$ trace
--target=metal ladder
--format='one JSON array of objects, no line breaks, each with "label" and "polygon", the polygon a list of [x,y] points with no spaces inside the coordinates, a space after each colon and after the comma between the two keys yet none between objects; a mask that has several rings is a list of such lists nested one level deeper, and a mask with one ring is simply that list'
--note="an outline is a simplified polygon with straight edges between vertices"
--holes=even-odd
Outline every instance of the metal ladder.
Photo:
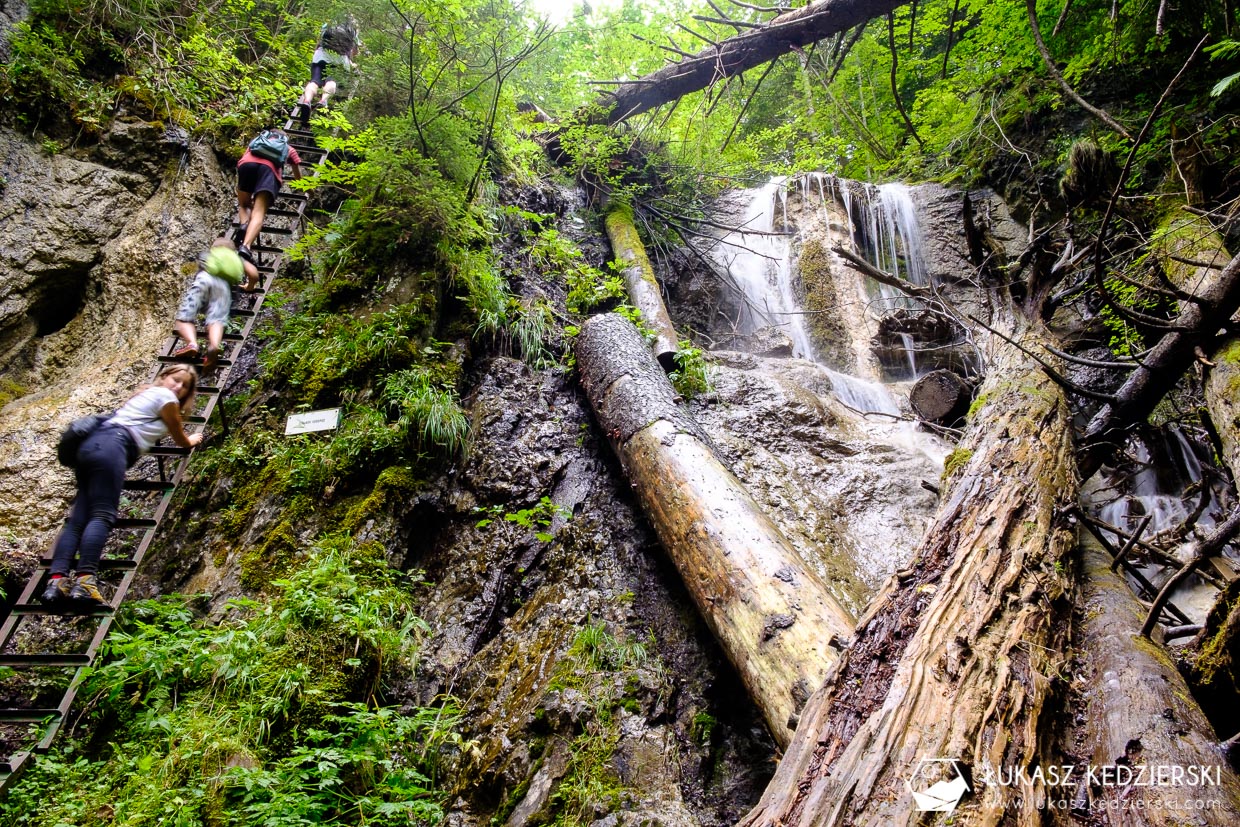
[{"label": "metal ladder", "polygon": [[[98,568],[102,579],[121,574],[109,603],[81,611],[51,610],[34,600],[45,585],[51,562],[50,553],[42,557],[0,627],[0,667],[16,670],[74,670],[58,703],[48,704],[35,697],[27,706],[15,701],[11,691],[0,693],[0,751],[8,754],[0,762],[0,794],[41,754],[47,752],[65,721],[85,675],[110,630],[117,608],[122,604],[185,475],[193,449],[168,444],[166,440],[146,454],[131,470],[124,484],[122,497],[132,496],[146,516],[121,516],[116,523]],[[184,417],[187,431],[203,430],[218,406],[232,369],[255,326],[264,301],[282,263],[284,250],[296,241],[304,225],[308,196],[282,189],[266,216],[262,232],[253,248],[260,275],[260,287],[251,293],[236,292],[229,320],[243,320],[239,330],[225,333],[212,383],[197,386],[198,404],[193,414]],[[25,642],[17,635],[27,618],[58,617],[63,625],[75,624],[86,647],[72,654],[58,651],[13,651]],[[298,122],[291,117],[284,126],[291,143],[306,164],[315,164],[327,154],[314,143],[313,133],[297,127]],[[149,380],[153,381],[166,363],[187,363],[171,355],[179,339],[174,335],[165,340]],[[50,648],[37,632],[29,637],[37,648]],[[133,538],[136,531],[141,537],[131,551],[121,537]],[[238,228],[236,221],[229,221],[228,235]],[[220,407],[222,429],[228,430]],[[17,740],[23,742],[20,749],[11,748]],[[17,732],[24,727],[24,738]]]}]

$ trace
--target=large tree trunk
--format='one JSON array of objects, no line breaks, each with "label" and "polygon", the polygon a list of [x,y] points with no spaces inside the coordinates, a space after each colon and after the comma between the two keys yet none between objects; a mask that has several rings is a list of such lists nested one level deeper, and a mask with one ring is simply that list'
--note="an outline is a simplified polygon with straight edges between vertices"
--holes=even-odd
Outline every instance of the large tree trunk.
[{"label": "large tree trunk", "polygon": [[641,312],[642,320],[655,333],[651,349],[663,369],[669,373],[675,369],[675,355],[678,349],[678,338],[663,300],[661,290],[634,223],[632,210],[626,204],[610,206],[604,223],[616,259],[623,264],[623,275],[632,305]]},{"label": "large tree trunk", "polygon": [[905,0],[820,0],[775,18],[761,28],[747,31],[708,47],[693,56],[679,61],[603,94],[596,103],[607,111],[606,122],[615,123],[670,102],[690,93],[701,90],[720,80],[735,76],[791,52],[885,14],[905,4]]},{"label": "large tree trunk", "polygon": [[[1204,784],[1101,785],[1089,791],[1096,797],[1090,812],[1103,817],[1107,824],[1126,827],[1141,825],[1234,825],[1240,822],[1240,782],[1223,756],[1212,729],[1165,649],[1139,636],[1145,612],[1126,583],[1111,568],[1111,557],[1085,532],[1082,537],[1083,566],[1078,633],[1073,643],[1085,687],[1087,747],[1086,757],[1096,768],[1121,766],[1155,768],[1206,768],[1207,780]],[[1059,791],[1059,796],[1077,800],[1074,788]],[[1083,770],[1074,780],[1083,780]]]},{"label": "large tree trunk", "polygon": [[676,402],[676,394],[633,325],[618,315],[608,313],[585,322],[575,344],[578,370],[597,417],[617,453],[645,511],[694,600],[781,745],[788,744],[804,701],[819,687],[837,656],[831,644],[851,633],[854,621],[820,581],[801,561],[793,548],[714,453],[696,423]]},{"label": "large tree trunk", "polygon": [[[1068,411],[1061,391],[1032,359],[1011,345],[1001,344],[981,396],[982,405],[947,466],[951,486],[910,570],[896,575],[877,597],[828,683],[807,705],[800,728],[764,797],[743,823],[749,825],[890,825],[915,823],[920,817],[906,781],[930,758],[957,758],[972,774],[973,791],[955,811],[971,824],[1037,823],[1037,797],[984,781],[988,773],[1035,765],[1040,756],[1047,700],[1060,668],[1070,609],[1063,559],[1073,546],[1075,535],[1068,516],[1077,499]],[[1022,344],[1037,349],[1041,337],[1028,333]],[[923,777],[942,765],[925,765]]]}]

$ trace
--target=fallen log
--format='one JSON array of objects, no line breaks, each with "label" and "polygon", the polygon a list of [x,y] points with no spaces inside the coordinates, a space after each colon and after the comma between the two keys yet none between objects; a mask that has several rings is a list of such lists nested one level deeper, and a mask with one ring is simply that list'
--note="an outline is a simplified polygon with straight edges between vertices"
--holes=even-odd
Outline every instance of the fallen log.
[{"label": "fallen log", "polygon": [[1218,332],[1240,308],[1240,255],[1231,259],[1217,276],[1193,291],[1196,300],[1182,302],[1180,314],[1173,323],[1174,329],[1162,336],[1116,393],[1113,401],[1103,405],[1087,426],[1083,440],[1080,464],[1083,479],[1091,476],[1122,436],[1124,429],[1145,420],[1165,395],[1206,348],[1212,347]]},{"label": "fallen log", "polygon": [[676,393],[646,347],[642,336],[630,322],[613,313],[587,320],[575,341],[576,366],[599,422],[620,459],[646,513],[696,603],[781,746],[789,743],[804,702],[821,684],[837,655],[831,644],[851,634],[854,620],[812,571],[805,566],[786,539],[713,452],[706,436],[676,401]]},{"label": "fallen log", "polygon": [[[824,688],[807,705],[795,737],[761,801],[741,823],[745,825],[886,825],[918,823],[918,805],[908,785],[924,759],[956,759],[972,776],[972,792],[955,811],[969,823],[1038,823],[1038,799],[985,780],[987,773],[1038,765],[1069,623],[1069,570],[1061,563],[1076,543],[1067,515],[1078,494],[1073,473],[1069,413],[1062,391],[1034,360],[1016,346],[1001,342],[979,399],[982,404],[947,466],[948,482],[940,510],[919,548],[915,564],[885,584]],[[1037,349],[1042,336],[1029,332],[1020,343],[1029,350]]]},{"label": "fallen log", "polygon": [[606,112],[605,122],[614,124],[736,75],[885,14],[905,4],[906,0],[820,0],[778,16],[760,28],[744,32],[711,45],[691,56],[601,94],[595,104]]},{"label": "fallen log", "polygon": [[678,337],[665,306],[660,288],[634,223],[632,209],[626,205],[611,206],[605,220],[606,229],[615,257],[623,266],[622,272],[631,304],[640,311],[643,322],[653,330],[655,338],[651,348],[656,358],[665,371],[670,373],[676,368],[675,355],[678,349]]},{"label": "fallen log", "polygon": [[910,391],[909,398],[910,405],[920,420],[941,425],[951,425],[964,416],[968,409],[972,396],[972,387],[957,374],[950,370],[940,369],[928,373],[919,378]]},{"label": "fallen log", "polygon": [[[1109,556],[1090,536],[1082,534],[1081,546],[1083,567],[1077,631],[1074,642],[1077,670],[1083,675],[1087,747],[1095,779],[1123,779],[1117,767],[1126,766],[1149,775],[1166,767],[1162,784],[1092,784],[1086,802],[1090,813],[1117,827],[1192,825],[1235,825],[1240,817],[1240,781],[1228,764],[1212,728],[1165,649],[1139,636],[1145,612],[1126,583],[1111,569]],[[1176,767],[1208,780],[1198,784],[1172,783]]]}]

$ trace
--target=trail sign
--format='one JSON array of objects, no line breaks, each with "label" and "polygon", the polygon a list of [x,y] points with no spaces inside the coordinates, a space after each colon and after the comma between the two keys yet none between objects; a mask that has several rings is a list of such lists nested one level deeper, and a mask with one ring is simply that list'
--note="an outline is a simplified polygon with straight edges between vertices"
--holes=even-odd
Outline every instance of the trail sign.
[{"label": "trail sign", "polygon": [[335,429],[339,426],[340,414],[340,408],[333,408],[292,415],[288,419],[284,435],[290,435]]}]

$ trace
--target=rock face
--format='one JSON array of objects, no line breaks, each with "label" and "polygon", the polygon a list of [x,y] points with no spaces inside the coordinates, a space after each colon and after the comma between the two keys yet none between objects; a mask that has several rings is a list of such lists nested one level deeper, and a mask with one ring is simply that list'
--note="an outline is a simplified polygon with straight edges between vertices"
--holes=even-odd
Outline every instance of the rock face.
[{"label": "rock face", "polygon": [[232,205],[231,189],[212,151],[200,145],[177,167],[175,148],[158,140],[159,132],[146,125],[125,124],[91,153],[125,163],[124,170],[64,155],[47,156],[40,147],[11,132],[0,132],[5,184],[0,199],[0,387],[7,403],[0,410],[0,522],[7,529],[0,537],[0,546],[9,571],[24,569],[23,561],[47,547],[63,516],[73,490],[71,474],[55,463],[54,446],[59,429],[75,417],[116,407],[148,376],[157,347],[168,332],[194,257],[223,229]]},{"label": "rock face", "polygon": [[693,412],[732,469],[805,560],[819,574],[846,608],[859,615],[881,581],[907,562],[938,499],[921,484],[940,478],[940,449],[932,438],[914,433],[910,425],[868,422],[836,401],[830,375],[815,364],[799,360],[763,358],[739,353],[712,353],[711,380],[715,391],[692,403]]}]

